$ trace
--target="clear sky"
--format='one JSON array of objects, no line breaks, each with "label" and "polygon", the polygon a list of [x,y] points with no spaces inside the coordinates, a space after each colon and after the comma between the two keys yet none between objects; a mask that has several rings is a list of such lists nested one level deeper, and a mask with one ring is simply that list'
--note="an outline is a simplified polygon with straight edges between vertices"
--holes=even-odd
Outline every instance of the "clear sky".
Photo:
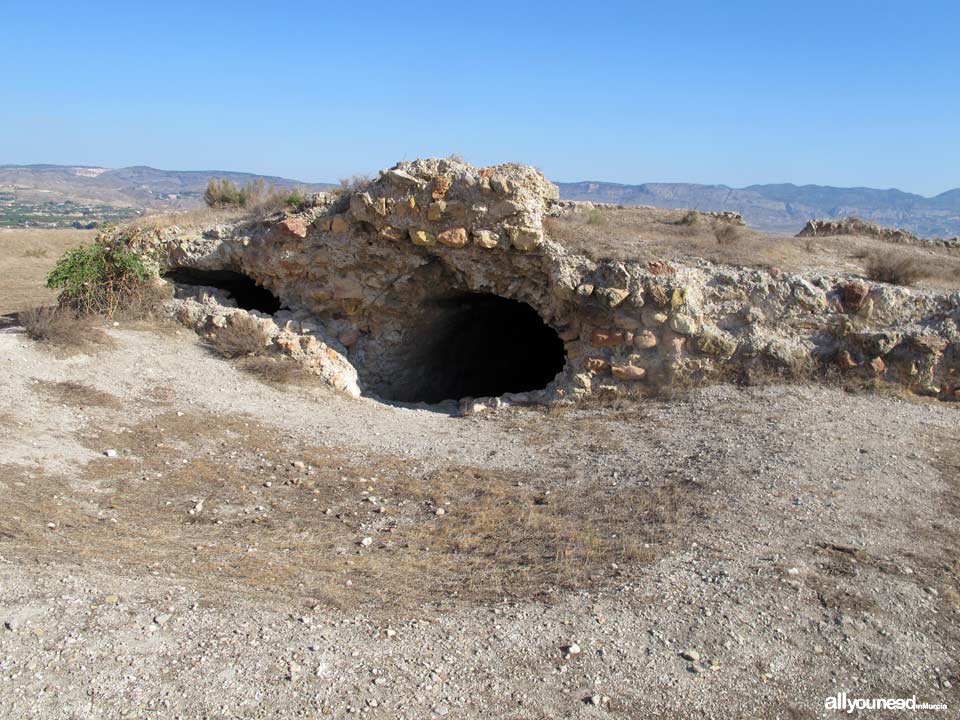
[{"label": "clear sky", "polygon": [[325,182],[356,173],[371,174],[404,158],[459,154],[477,165],[516,160],[537,165],[554,180],[681,181],[732,185],[783,182],[894,187],[929,195],[960,186],[960,3],[953,1],[865,1],[561,2],[296,2],[31,2],[0,0],[0,162],[121,166],[141,164],[168,169],[243,170]]}]

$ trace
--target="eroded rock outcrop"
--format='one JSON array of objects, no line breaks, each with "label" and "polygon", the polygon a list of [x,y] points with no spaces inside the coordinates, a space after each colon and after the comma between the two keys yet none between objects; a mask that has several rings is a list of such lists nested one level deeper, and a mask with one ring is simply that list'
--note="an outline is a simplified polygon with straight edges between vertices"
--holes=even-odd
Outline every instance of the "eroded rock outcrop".
[{"label": "eroded rock outcrop", "polygon": [[921,238],[907,230],[896,228],[885,227],[852,216],[838,219],[816,219],[808,221],[796,237],[817,237],[850,235],[875,238],[887,242],[902,244],[960,249],[960,237],[948,238]]},{"label": "eroded rock outcrop", "polygon": [[[319,194],[305,210],[196,231],[166,230],[130,239],[164,271],[183,267],[241,272],[273,292],[285,308],[271,315],[250,311],[266,325],[278,351],[291,355],[345,391],[402,400],[479,396],[495,376],[530,387],[501,387],[510,397],[546,401],[764,371],[789,374],[835,368],[898,382],[922,392],[955,397],[960,363],[960,294],[933,294],[835,276],[787,274],[698,263],[594,261],[567,251],[544,233],[543,217],[558,206],[558,190],[533,168],[512,164],[479,169],[457,160],[433,159],[399,163],[365,187],[337,194]],[[175,304],[178,317],[205,333],[237,310],[215,288],[180,288]]]}]

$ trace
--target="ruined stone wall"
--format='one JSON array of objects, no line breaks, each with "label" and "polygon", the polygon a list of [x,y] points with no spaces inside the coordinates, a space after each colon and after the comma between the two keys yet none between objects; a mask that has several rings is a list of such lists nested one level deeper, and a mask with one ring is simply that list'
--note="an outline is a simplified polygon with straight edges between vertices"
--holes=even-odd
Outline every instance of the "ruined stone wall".
[{"label": "ruined stone wall", "polygon": [[[596,262],[568,252],[544,234],[542,218],[558,200],[558,190],[533,168],[512,164],[480,169],[455,160],[417,160],[386,170],[367,187],[340,194],[320,194],[302,211],[193,231],[171,228],[134,241],[162,270],[181,267],[236,270],[248,275],[277,295],[287,309],[261,320],[272,339],[271,350],[292,355],[343,391],[388,396],[416,370],[410,363],[424,330],[444,312],[444,300],[468,293],[490,294],[527,303],[562,339],[567,359],[563,369],[545,389],[523,395],[523,399],[554,400],[642,386],[658,387],[681,381],[701,381],[756,370],[790,373],[829,366],[888,379],[924,392],[953,397],[958,390],[960,294],[938,295],[840,277],[772,273],[713,265],[705,261],[684,266],[667,263]],[[181,288],[175,310],[182,320],[208,333],[230,321],[229,302],[212,290]]]},{"label": "ruined stone wall", "polygon": [[960,249],[960,237],[946,238],[921,238],[909,231],[903,229],[885,227],[852,216],[838,219],[815,219],[808,221],[796,237],[815,237],[853,235],[875,238],[887,242],[920,246]]}]

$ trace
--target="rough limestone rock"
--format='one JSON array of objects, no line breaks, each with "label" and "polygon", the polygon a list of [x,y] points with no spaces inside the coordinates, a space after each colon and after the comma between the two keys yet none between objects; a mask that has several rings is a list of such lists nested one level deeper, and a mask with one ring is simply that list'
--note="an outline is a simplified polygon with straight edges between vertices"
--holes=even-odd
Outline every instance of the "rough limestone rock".
[{"label": "rough limestone rock", "polygon": [[816,219],[808,221],[796,237],[815,237],[849,235],[872,237],[886,242],[924,246],[943,247],[953,249],[960,249],[960,237],[946,238],[921,238],[909,231],[903,229],[884,227],[853,216],[843,218],[833,219]]},{"label": "rough limestone rock", "polygon": [[[561,359],[542,386],[504,395],[507,400],[552,401],[635,387],[657,388],[679,380],[707,381],[740,371],[761,368],[789,375],[817,368],[878,376],[925,393],[955,398],[960,368],[960,293],[938,294],[814,273],[797,274],[728,267],[708,263],[594,261],[566,250],[545,233],[543,219],[561,205],[557,189],[536,169],[514,163],[481,169],[451,158],[399,162],[363,189],[316,195],[304,210],[196,230],[168,229],[123,239],[156,263],[160,272],[176,269],[240,272],[278,297],[283,309],[271,315],[250,311],[267,325],[273,352],[289,355],[344,392],[403,400],[431,381],[443,390],[445,374],[456,375],[463,364],[454,351],[439,365],[432,343],[439,332],[453,338],[472,332],[469,322],[449,333],[471,304],[515,301],[543,322]],[[204,333],[230,313],[245,312],[217,288],[200,286],[179,286],[173,312]],[[512,344],[524,340],[507,334],[489,339],[496,346],[488,359],[493,375],[525,360]]]}]

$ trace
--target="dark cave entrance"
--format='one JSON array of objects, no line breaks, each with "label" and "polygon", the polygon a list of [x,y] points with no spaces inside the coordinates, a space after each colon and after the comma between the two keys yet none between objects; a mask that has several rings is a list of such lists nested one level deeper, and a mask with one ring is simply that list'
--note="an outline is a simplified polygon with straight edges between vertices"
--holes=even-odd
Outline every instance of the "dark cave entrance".
[{"label": "dark cave entrance", "polygon": [[281,301],[267,289],[257,284],[254,279],[240,272],[225,270],[203,270],[183,267],[169,270],[163,273],[164,278],[179,284],[214,287],[228,293],[241,309],[258,311],[272,315],[281,309]]},{"label": "dark cave entrance", "polygon": [[544,389],[564,367],[566,360],[563,342],[529,304],[489,294],[463,294],[437,301],[427,314],[427,320],[411,337],[399,359],[401,367],[385,394],[394,401],[435,403],[448,399],[495,396]]}]

